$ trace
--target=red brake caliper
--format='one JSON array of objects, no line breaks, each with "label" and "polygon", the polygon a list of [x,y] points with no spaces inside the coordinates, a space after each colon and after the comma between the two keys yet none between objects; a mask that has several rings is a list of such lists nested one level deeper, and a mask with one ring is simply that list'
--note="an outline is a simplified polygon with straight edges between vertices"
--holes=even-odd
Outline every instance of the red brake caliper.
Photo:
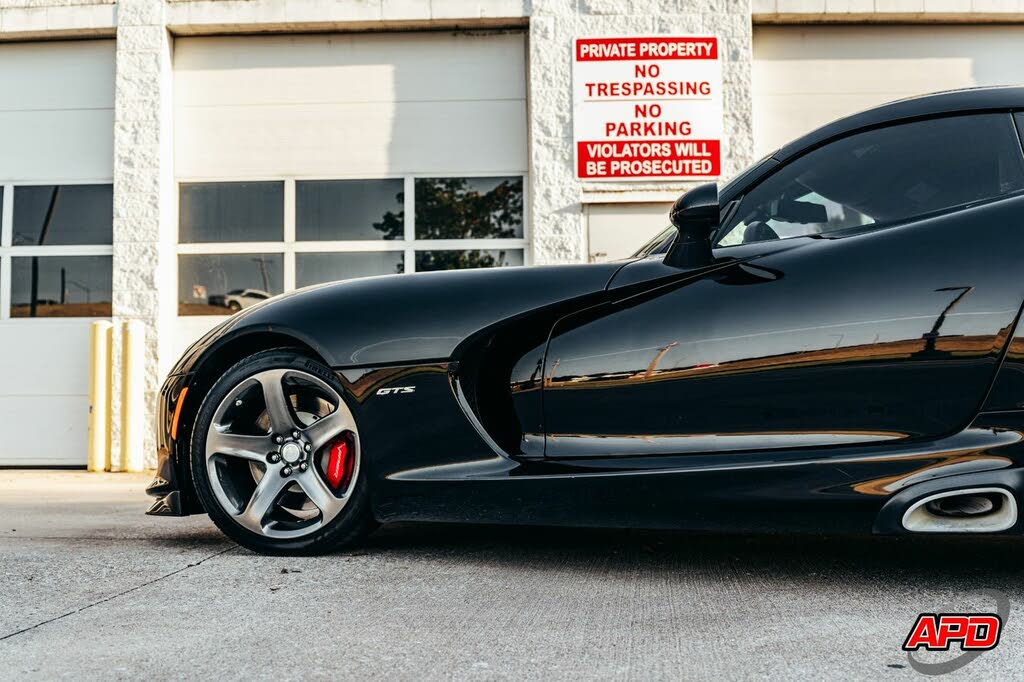
[{"label": "red brake caliper", "polygon": [[325,446],[329,449],[329,454],[326,472],[326,477],[329,484],[334,490],[341,490],[347,487],[352,476],[354,461],[354,446],[350,432],[346,432],[336,437]]}]

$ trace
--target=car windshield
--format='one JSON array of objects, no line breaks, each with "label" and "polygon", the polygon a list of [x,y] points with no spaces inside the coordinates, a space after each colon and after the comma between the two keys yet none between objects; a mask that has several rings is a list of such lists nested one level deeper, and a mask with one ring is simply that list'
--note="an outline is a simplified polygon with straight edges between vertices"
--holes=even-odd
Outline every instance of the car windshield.
[{"label": "car windshield", "polygon": [[[633,258],[644,258],[656,254],[666,252],[674,240],[676,233],[674,226],[669,225],[650,239],[630,257]],[[721,194],[728,194],[734,184],[743,182],[748,175],[772,158],[776,150],[764,156],[730,179],[721,189]],[[731,207],[723,206],[723,213],[728,213],[726,209]]]},{"label": "car windshield", "polygon": [[652,238],[633,254],[630,258],[643,258],[655,253],[659,253],[663,247],[667,247],[675,237],[676,231],[673,226],[668,226]]}]

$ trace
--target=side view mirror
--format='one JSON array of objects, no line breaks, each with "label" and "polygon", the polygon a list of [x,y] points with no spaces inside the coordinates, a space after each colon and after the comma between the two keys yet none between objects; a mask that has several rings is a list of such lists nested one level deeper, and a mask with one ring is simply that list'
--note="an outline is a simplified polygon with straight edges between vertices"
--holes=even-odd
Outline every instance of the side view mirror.
[{"label": "side view mirror", "polygon": [[669,216],[678,233],[678,237],[666,255],[665,263],[674,267],[695,268],[710,264],[713,260],[710,241],[711,234],[718,228],[720,211],[717,184],[709,183],[694,188],[679,197],[670,211]]}]

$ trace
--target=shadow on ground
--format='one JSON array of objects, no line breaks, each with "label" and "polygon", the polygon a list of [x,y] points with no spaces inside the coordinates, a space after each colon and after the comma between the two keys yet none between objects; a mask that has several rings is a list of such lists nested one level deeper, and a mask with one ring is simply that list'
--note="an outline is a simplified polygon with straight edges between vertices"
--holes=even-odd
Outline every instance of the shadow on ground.
[{"label": "shadow on ground", "polygon": [[[851,587],[883,583],[910,590],[972,584],[1017,592],[1024,563],[1023,541],[1015,537],[866,537],[858,536],[697,534],[686,532],[409,523],[384,526],[360,547],[335,553],[339,559],[362,556],[430,562],[438,559],[453,560],[486,568],[545,570],[612,574],[637,572],[674,574],[685,573],[737,573],[772,581],[839,581]],[[189,534],[180,540],[194,544],[199,538]]]}]

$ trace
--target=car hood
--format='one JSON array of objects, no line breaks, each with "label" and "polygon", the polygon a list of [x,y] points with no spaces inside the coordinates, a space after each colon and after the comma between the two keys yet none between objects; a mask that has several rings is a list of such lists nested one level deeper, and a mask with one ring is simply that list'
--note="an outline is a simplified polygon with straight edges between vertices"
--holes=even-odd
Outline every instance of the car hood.
[{"label": "car hood", "polygon": [[190,372],[200,356],[206,351],[242,334],[270,331],[295,337],[318,352],[333,368],[447,360],[460,343],[480,330],[530,311],[603,291],[623,262],[606,263],[536,267],[516,267],[383,276],[344,281],[302,289],[260,303],[226,320],[186,351],[172,373]]}]

